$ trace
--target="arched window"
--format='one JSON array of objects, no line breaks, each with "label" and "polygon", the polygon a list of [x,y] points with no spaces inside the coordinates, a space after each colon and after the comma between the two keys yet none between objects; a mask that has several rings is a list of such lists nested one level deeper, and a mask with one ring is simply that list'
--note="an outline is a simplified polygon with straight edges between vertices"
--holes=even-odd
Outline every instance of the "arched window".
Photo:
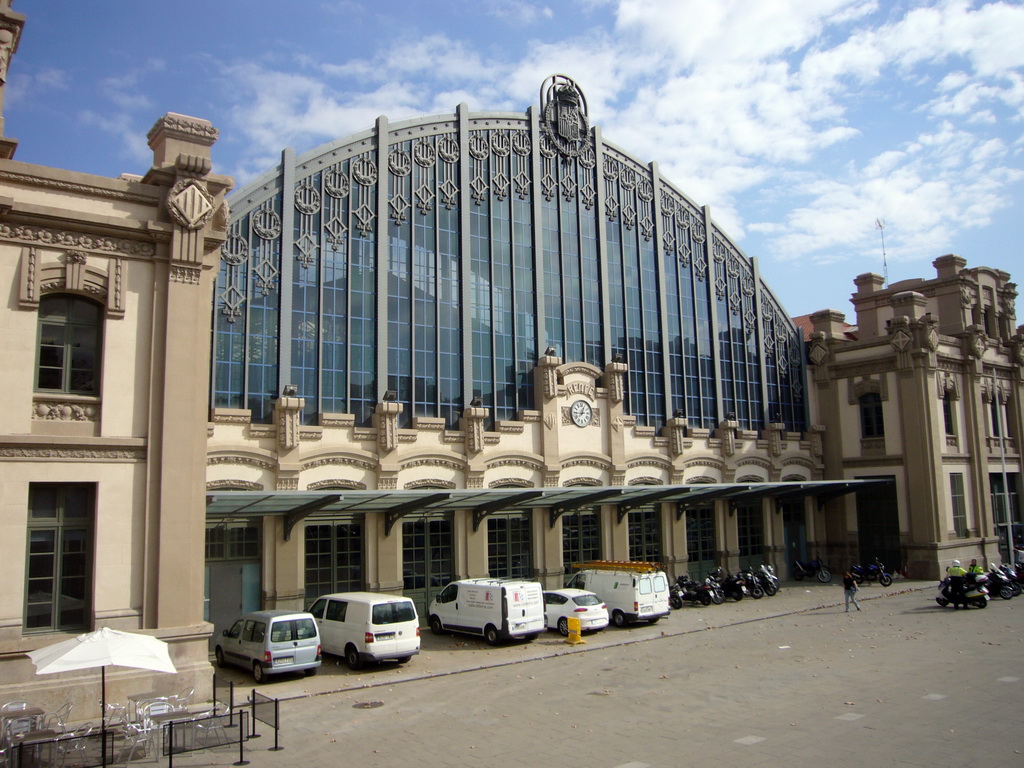
[{"label": "arched window", "polygon": [[884,437],[884,428],[881,396],[873,391],[858,397],[860,412],[862,432],[862,438],[873,438]]},{"label": "arched window", "polygon": [[87,395],[98,395],[102,336],[102,307],[93,301],[69,295],[45,296],[39,303],[39,350],[36,383],[36,390]]}]

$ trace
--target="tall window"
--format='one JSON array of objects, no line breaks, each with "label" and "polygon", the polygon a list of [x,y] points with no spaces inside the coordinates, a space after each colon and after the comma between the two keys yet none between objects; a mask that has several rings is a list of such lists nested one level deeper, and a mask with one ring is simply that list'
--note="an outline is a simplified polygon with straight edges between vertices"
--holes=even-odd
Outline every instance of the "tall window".
[{"label": "tall window", "polygon": [[310,524],[305,527],[305,596],[311,601],[320,595],[346,591],[361,591],[364,586],[363,559],[363,527],[360,520],[331,521],[323,524]]},{"label": "tall window", "polygon": [[25,615],[25,630],[33,632],[72,631],[88,628],[92,616],[91,595],[95,486],[91,484],[52,484],[32,483],[29,491],[28,544]]},{"label": "tall window", "polygon": [[738,535],[739,563],[741,567],[753,568],[761,564],[764,560],[764,530],[763,511],[760,504],[738,506],[736,511]]},{"label": "tall window", "polygon": [[966,503],[964,488],[963,474],[959,473],[954,473],[950,475],[950,483],[951,503],[954,529],[957,536],[963,538],[967,536]]},{"label": "tall window", "polygon": [[89,395],[98,394],[102,322],[102,309],[96,302],[68,295],[45,296],[39,303],[39,351],[36,384],[36,390]]},{"label": "tall window", "polygon": [[660,521],[660,505],[655,504],[643,506],[628,513],[628,536],[629,556],[631,561],[659,563],[662,561],[662,547]]},{"label": "tall window", "polygon": [[994,437],[1002,437],[1002,407],[998,396],[993,396],[990,401],[991,429],[991,435]]},{"label": "tall window", "polygon": [[688,567],[689,575],[695,579],[701,579],[715,567],[715,534],[714,511],[712,506],[703,506],[686,510],[685,516],[686,524]]},{"label": "tall window", "polygon": [[862,438],[876,438],[884,436],[884,429],[882,403],[880,395],[872,392],[860,396],[858,400],[859,404],[862,430]]},{"label": "tall window", "polygon": [[574,563],[581,563],[600,559],[600,520],[598,512],[590,507],[563,514],[562,519],[563,543],[563,561],[564,569],[568,573]]},{"label": "tall window", "polygon": [[950,393],[946,392],[943,397],[943,414],[945,430],[945,434],[949,436],[956,436],[956,425],[953,400]]},{"label": "tall window", "polygon": [[489,576],[493,578],[526,578],[532,575],[532,527],[529,513],[496,514],[488,518],[488,566]]}]

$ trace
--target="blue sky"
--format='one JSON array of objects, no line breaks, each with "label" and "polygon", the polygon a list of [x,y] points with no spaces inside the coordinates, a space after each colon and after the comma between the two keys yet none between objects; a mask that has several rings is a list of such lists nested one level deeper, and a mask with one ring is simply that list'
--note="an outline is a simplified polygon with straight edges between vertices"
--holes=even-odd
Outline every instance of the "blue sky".
[{"label": "blue sky", "polygon": [[[214,149],[215,169],[244,183],[276,164],[283,146],[303,151],[368,127],[383,113],[392,120],[451,111],[462,101],[473,110],[526,111],[546,76],[563,72],[577,81],[587,97],[591,123],[601,125],[605,138],[645,162],[658,161],[661,173],[711,214],[747,254],[759,258],[761,273],[793,316],[832,307],[854,319],[849,300],[856,274],[884,271],[879,219],[883,220],[889,281],[933,276],[932,259],[949,252],[1009,272],[1024,284],[1024,6],[1021,2],[809,0],[298,0],[286,3],[257,0],[14,0],[14,10],[28,15],[25,30],[10,70],[4,107],[6,135],[19,140],[18,160],[108,176],[145,171],[151,159],[144,135],[159,116],[170,110],[209,119],[222,133]],[[1018,300],[1017,323],[1024,323],[1024,302]]]}]

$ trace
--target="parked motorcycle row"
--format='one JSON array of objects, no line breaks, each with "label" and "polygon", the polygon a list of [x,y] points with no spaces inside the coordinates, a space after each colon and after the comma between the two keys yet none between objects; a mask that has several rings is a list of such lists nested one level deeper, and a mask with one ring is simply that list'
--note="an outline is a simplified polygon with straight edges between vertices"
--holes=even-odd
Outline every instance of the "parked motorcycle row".
[{"label": "parked motorcycle row", "polygon": [[780,584],[773,567],[767,564],[763,564],[754,569],[743,569],[732,575],[721,568],[714,569],[703,581],[695,581],[686,574],[680,575],[670,589],[669,604],[674,609],[681,609],[686,603],[705,606],[713,604],[721,604],[728,599],[739,601],[745,598],[760,599],[766,596],[773,596],[778,592]]},{"label": "parked motorcycle row", "polygon": [[963,577],[963,589],[955,590],[952,578],[948,576],[939,582],[938,593],[935,598],[936,603],[941,606],[953,605],[954,609],[971,607],[986,608],[990,599],[996,596],[1008,600],[1020,595],[1024,581],[1024,566],[1019,565],[1015,568],[1003,564],[998,566],[992,565],[987,573],[969,573]]}]

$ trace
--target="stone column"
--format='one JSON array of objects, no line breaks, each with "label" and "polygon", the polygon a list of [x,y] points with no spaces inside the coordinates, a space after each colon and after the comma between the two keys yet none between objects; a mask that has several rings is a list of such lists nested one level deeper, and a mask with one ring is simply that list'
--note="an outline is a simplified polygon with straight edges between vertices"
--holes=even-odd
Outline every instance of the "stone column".
[{"label": "stone column", "polygon": [[150,224],[158,243],[154,305],[148,458],[149,488],[146,530],[147,551],[143,605],[143,627],[195,627],[200,636],[194,652],[205,660],[205,635],[210,629],[203,621],[205,542],[205,480],[207,425],[209,416],[210,314],[220,247],[225,242],[228,214],[223,198],[234,180],[211,174],[210,149],[219,133],[208,121],[171,113],[159,119],[148,135],[155,161],[142,182],[166,189],[161,219]]}]

